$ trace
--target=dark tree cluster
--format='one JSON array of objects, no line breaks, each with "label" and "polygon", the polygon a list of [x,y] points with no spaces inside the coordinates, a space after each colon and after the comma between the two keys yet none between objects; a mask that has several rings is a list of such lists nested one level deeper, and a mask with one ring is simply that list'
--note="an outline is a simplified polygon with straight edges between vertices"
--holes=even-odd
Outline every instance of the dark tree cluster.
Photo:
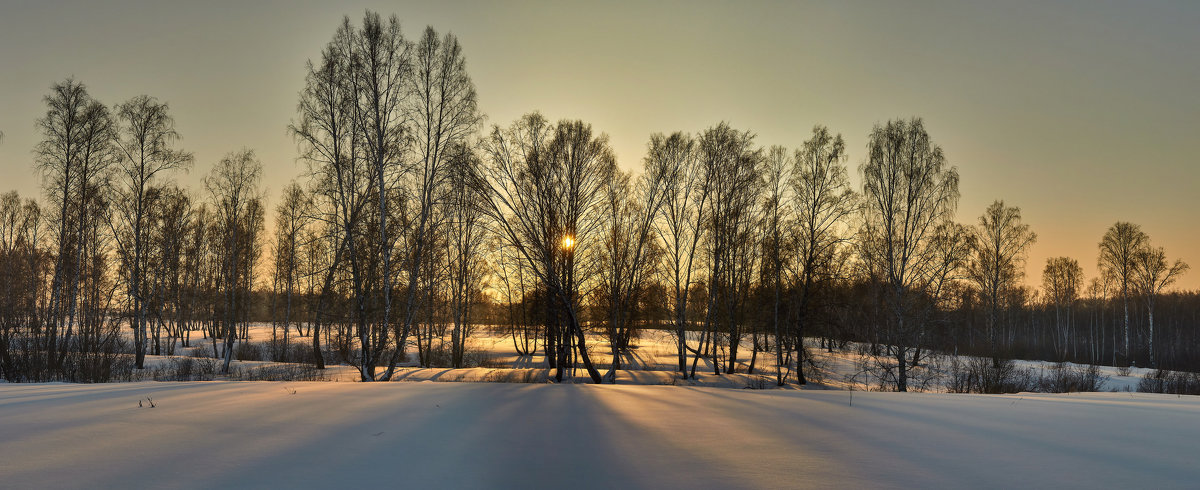
[{"label": "dark tree cluster", "polygon": [[0,369],[9,381],[55,380],[104,381],[143,367],[146,355],[174,354],[177,345],[190,346],[193,331],[213,341],[214,356],[218,354],[216,338],[236,336],[236,325],[245,325],[262,230],[261,197],[256,189],[258,175],[244,170],[258,168],[251,151],[226,156],[213,172],[210,199],[207,203],[171,182],[170,173],[191,167],[192,155],[175,147],[180,138],[166,104],[146,95],[116,105],[114,110],[91,97],[82,82],[67,80],[53,86],[45,99],[47,114],[36,123],[44,138],[35,149],[36,164],[45,182],[45,205],[10,192],[3,197],[0,233],[4,235],[0,266],[5,294],[0,307]]},{"label": "dark tree cluster", "polygon": [[764,371],[779,383],[807,384],[813,348],[838,349],[853,342],[872,357],[871,371],[890,388],[913,388],[913,372],[937,353],[981,355],[997,367],[1012,357],[1198,370],[1200,293],[1169,290],[1188,265],[1169,259],[1136,224],[1117,222],[1098,242],[1100,276],[1086,281],[1076,258],[1048,259],[1039,288],[1025,282],[1025,258],[1037,238],[1016,207],[997,200],[971,224],[959,223],[959,174],[919,118],[890,120],[871,128],[858,170],[862,186],[851,187],[847,165],[852,153],[840,135],[819,124],[791,148],[759,145],[753,133],[722,122],[695,133],[651,134],[640,173],[621,171],[606,135],[580,119],[551,120],[534,111],[510,123],[485,127],[459,39],[429,28],[410,38],[397,20],[368,12],[359,24],[344,18],[320,54],[307,64],[295,116],[288,128],[307,171],[285,187],[271,210],[261,187],[263,166],[251,149],[234,150],[212,164],[201,192],[180,188],[171,177],[194,166],[165,102],[143,95],[111,107],[91,98],[83,84],[69,79],[50,88],[35,154],[46,187],[41,201],[9,193],[0,197],[0,374],[10,381],[67,380],[104,381],[145,365],[147,355],[171,355],[180,347],[201,347],[228,366],[249,354],[250,321],[270,322],[271,340],[259,356],[277,361],[352,364],[365,382],[392,379],[401,363],[454,367],[474,365],[469,342],[483,326],[508,336],[520,356],[541,355],[557,381],[580,369],[594,382],[615,382],[647,328],[668,332],[675,341],[672,365],[680,378]]}]

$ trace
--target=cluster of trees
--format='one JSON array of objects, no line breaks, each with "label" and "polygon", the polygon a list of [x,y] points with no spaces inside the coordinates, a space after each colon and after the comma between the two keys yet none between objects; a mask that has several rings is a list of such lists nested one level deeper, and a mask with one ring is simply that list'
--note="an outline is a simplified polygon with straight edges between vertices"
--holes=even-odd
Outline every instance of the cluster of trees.
[{"label": "cluster of trees", "polygon": [[[427,28],[415,42],[404,37],[398,20],[368,13],[359,27],[345,19],[317,62],[308,64],[307,84],[300,96],[298,119],[290,126],[309,169],[311,211],[284,234],[314,226],[313,237],[327,254],[314,325],[319,334],[324,322],[339,323],[337,353],[358,367],[363,380],[390,380],[410,338],[414,337],[424,361],[438,332],[429,318],[437,314],[434,296],[448,291],[450,315],[454,320],[451,354],[455,365],[461,365],[466,336],[470,329],[466,313],[478,298],[479,268],[483,234],[477,202],[479,158],[467,147],[482,118],[458,39]],[[318,366],[324,365],[317,333],[312,338]],[[340,310],[329,304],[344,299],[349,302]],[[376,373],[379,365],[386,364],[385,372]]]},{"label": "cluster of trees", "polygon": [[82,83],[70,79],[53,86],[46,98],[47,112],[36,124],[44,137],[35,149],[37,166],[45,181],[45,205],[10,192],[0,200],[3,241],[0,266],[5,293],[0,310],[0,368],[8,379],[107,379],[129,343],[119,327],[130,327],[134,367],[142,368],[147,354],[172,353],[178,341],[187,346],[193,331],[203,329],[207,338],[233,337],[236,323],[245,320],[245,299],[250,293],[263,223],[262,199],[254,189],[258,163],[248,150],[224,157],[207,179],[209,200],[198,204],[190,192],[171,183],[169,174],[191,167],[193,155],[175,148],[179,138],[166,104],[142,95],[111,108],[91,97]]},{"label": "cluster of trees", "polygon": [[423,365],[465,366],[468,340],[481,324],[505,331],[521,355],[543,354],[559,380],[581,367],[594,382],[612,381],[644,328],[664,329],[674,335],[678,375],[693,378],[701,362],[716,374],[759,369],[759,356],[772,356],[776,381],[806,383],[807,338],[830,350],[853,340],[869,346],[880,376],[899,390],[909,389],[909,371],[937,351],[989,356],[995,364],[1012,357],[1200,368],[1193,325],[1200,303],[1197,294],[1164,292],[1188,266],[1168,259],[1135,224],[1116,223],[1099,245],[1101,274],[1086,286],[1077,260],[1060,256],[1047,261],[1040,290],[1024,283],[1025,255],[1037,238],[1016,208],[997,200],[971,225],[958,223],[958,173],[918,119],[887,121],[869,133],[860,189],[851,187],[846,164],[850,155],[841,136],[820,125],[793,149],[758,146],[753,133],[721,123],[696,133],[652,134],[641,173],[622,172],[605,135],[579,120],[550,121],[535,111],[505,126],[484,127],[459,40],[428,27],[415,40],[405,36],[397,19],[367,13],[360,25],[345,18],[318,58],[309,63],[295,118],[289,127],[308,170],[301,180],[286,185],[274,210],[274,233],[267,237],[261,164],[250,149],[231,152],[215,164],[199,194],[178,187],[169,177],[193,165],[164,103],[143,95],[109,109],[73,79],[56,85],[47,97],[36,161],[46,183],[44,204],[9,193],[0,202],[0,367],[7,379],[102,379],[132,343],[132,362],[140,369],[147,354],[168,354],[198,331],[227,370],[238,339],[245,339],[252,311],[265,311],[273,325],[272,357],[290,361],[293,334],[312,343],[303,359],[323,368],[327,361],[355,365],[364,381],[389,380],[412,348]]}]

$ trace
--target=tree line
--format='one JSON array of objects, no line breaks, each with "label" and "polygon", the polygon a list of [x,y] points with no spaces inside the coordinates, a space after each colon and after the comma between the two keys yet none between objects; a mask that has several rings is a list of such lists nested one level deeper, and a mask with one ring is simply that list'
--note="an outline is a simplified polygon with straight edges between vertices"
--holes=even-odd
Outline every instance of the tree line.
[{"label": "tree line", "polygon": [[274,210],[266,210],[261,162],[250,148],[231,151],[212,166],[199,192],[179,187],[171,177],[194,166],[165,102],[143,95],[110,107],[90,97],[83,83],[70,79],[54,85],[46,98],[34,164],[45,180],[42,201],[5,193],[0,202],[0,369],[9,381],[104,380],[122,366],[144,368],[146,355],[171,355],[178,346],[208,349],[226,372],[253,319],[271,322],[270,356],[273,360],[354,365],[363,381],[390,380],[412,353],[420,365],[468,366],[468,340],[484,326],[508,335],[519,355],[542,354],[558,381],[580,369],[595,383],[611,382],[645,329],[668,331],[675,341],[675,369],[682,378],[695,377],[700,366],[717,374],[762,370],[759,357],[771,357],[775,382],[805,384],[811,348],[840,349],[852,341],[868,347],[878,376],[897,390],[908,390],[912,370],[936,352],[989,356],[995,365],[1014,357],[1200,370],[1195,323],[1200,294],[1168,290],[1186,270],[1134,224],[1118,221],[1098,242],[1099,276],[1086,281],[1076,258],[1049,258],[1040,288],[1025,283],[1025,256],[1038,237],[1022,220],[1019,208],[997,200],[971,224],[958,223],[959,174],[918,118],[889,120],[870,129],[856,189],[848,179],[850,153],[841,135],[819,125],[793,148],[759,146],[753,133],[721,122],[698,132],[650,135],[640,173],[620,170],[607,136],[580,119],[552,121],[534,111],[506,125],[485,126],[459,40],[430,28],[409,39],[397,19],[368,12],[359,24],[344,18],[320,54],[305,66],[305,84],[289,127],[307,171],[283,188]]}]

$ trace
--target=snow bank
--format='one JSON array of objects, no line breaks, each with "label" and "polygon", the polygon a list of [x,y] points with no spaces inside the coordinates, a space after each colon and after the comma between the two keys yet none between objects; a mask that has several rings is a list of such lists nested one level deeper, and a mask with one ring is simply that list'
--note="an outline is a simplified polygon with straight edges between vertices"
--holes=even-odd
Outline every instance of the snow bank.
[{"label": "snow bank", "polygon": [[141,383],[94,385],[39,384],[0,386],[0,484],[7,488],[224,488],[321,488],[407,486],[438,488],[553,487],[586,488],[1009,487],[1193,487],[1199,479],[1200,398],[1124,393],[1001,396],[822,391],[739,390],[662,386],[457,383],[282,383],[247,382]]}]

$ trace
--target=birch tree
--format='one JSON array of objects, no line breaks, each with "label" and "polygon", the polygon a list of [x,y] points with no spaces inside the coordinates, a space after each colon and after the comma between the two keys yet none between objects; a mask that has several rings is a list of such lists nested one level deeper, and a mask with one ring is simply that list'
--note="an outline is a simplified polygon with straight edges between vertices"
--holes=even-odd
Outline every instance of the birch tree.
[{"label": "birch tree", "polygon": [[283,296],[282,348],[285,354],[290,345],[289,334],[293,318],[292,314],[302,271],[301,263],[303,259],[302,242],[309,225],[311,212],[309,197],[297,183],[293,182],[283,188],[280,202],[276,208],[274,263],[275,279],[277,296]]},{"label": "birch tree", "polygon": [[477,107],[475,87],[466,69],[466,62],[458,38],[451,34],[441,36],[431,27],[427,27],[419,41],[412,47],[411,68],[408,72],[406,98],[404,112],[410,124],[413,163],[407,181],[406,196],[410,196],[415,223],[404,256],[408,273],[404,317],[396,330],[397,346],[383,379],[391,379],[415,319],[417,282],[421,276],[428,255],[431,221],[442,187],[447,184],[449,152],[454,148],[461,148],[478,129],[482,116]]},{"label": "birch tree", "polygon": [[246,271],[253,271],[254,263],[248,263],[256,254],[244,252],[257,246],[254,235],[261,226],[261,210],[259,184],[263,167],[252,150],[244,149],[226,155],[214,167],[204,182],[213,202],[222,249],[222,275],[220,287],[224,300],[223,336],[224,344],[222,374],[228,373],[233,354],[234,342],[237,336],[237,327],[240,320],[239,308],[245,309],[246,305],[238,301],[241,290],[250,286]]},{"label": "birch tree", "polygon": [[1167,260],[1164,248],[1147,246],[1135,254],[1134,260],[1135,264],[1134,279],[1138,291],[1144,296],[1147,308],[1149,333],[1148,341],[1149,367],[1153,368],[1157,367],[1154,345],[1155,335],[1155,309],[1157,296],[1167,287],[1174,283],[1190,267],[1185,263],[1177,258],[1172,264]]},{"label": "birch tree", "polygon": [[1024,259],[1030,246],[1036,241],[1036,235],[1027,224],[1022,222],[1019,208],[1005,206],[1003,201],[994,201],[980,217],[975,230],[971,276],[985,301],[987,329],[993,366],[998,368],[1000,364],[1000,314],[1006,306],[1003,302],[1014,288],[1019,287],[1024,274]]},{"label": "birch tree", "polygon": [[44,219],[37,201],[31,198],[22,199],[16,191],[11,191],[0,196],[0,375],[10,383],[30,379],[31,369],[37,367],[28,354],[41,350],[29,348],[30,336],[41,329],[28,327],[39,325],[39,303],[44,297],[49,255],[43,247],[44,238],[41,234]]},{"label": "birch tree", "polygon": [[1136,255],[1148,245],[1148,238],[1138,225],[1126,222],[1118,222],[1107,230],[1099,245],[1100,252],[1098,260],[1098,266],[1102,273],[1112,278],[1122,298],[1123,312],[1124,348],[1122,352],[1125,357],[1124,362],[1128,365],[1130,361],[1129,330],[1129,300],[1136,275]]},{"label": "birch tree", "polygon": [[552,309],[549,313],[545,346],[548,361],[556,371],[556,379],[561,381],[573,358],[580,359],[594,384],[602,383],[602,377],[591,361],[579,315],[580,286],[589,280],[587,266],[596,253],[602,184],[615,172],[615,161],[606,136],[593,134],[591,126],[581,121],[564,121],[551,125],[540,114],[534,113],[523,117],[507,129],[493,128],[483,146],[489,158],[484,172],[491,192],[484,204],[494,229],[523,259],[540,282],[546,286]]},{"label": "birch tree", "polygon": [[935,238],[938,227],[952,219],[958,200],[958,171],[949,165],[942,149],[932,141],[920,118],[908,120],[894,120],[874,127],[869,136],[867,161],[859,168],[863,177],[864,223],[859,246],[871,278],[883,288],[883,303],[887,311],[884,317],[887,348],[895,362],[897,391],[908,391],[908,356],[919,341],[920,323],[917,317],[919,301],[930,293],[938,276],[936,268],[938,262]]},{"label": "birch tree", "polygon": [[447,283],[450,289],[449,300],[453,325],[451,335],[451,363],[454,368],[463,368],[466,339],[471,332],[473,323],[472,310],[476,303],[482,286],[485,269],[484,248],[486,238],[484,217],[479,203],[487,197],[486,190],[480,187],[481,160],[471,147],[460,143],[448,152],[448,185],[446,189],[445,205],[448,216],[446,229],[447,239]]},{"label": "birch tree", "polygon": [[[404,173],[406,141],[409,129],[404,108],[407,94],[406,83],[413,68],[409,42],[402,35],[399,19],[393,15],[385,23],[377,13],[368,11],[359,30],[353,37],[351,74],[358,95],[354,130],[361,135],[361,142],[373,184],[372,189],[377,207],[375,213],[378,247],[372,252],[377,254],[382,283],[375,295],[383,305],[382,316],[377,323],[367,319],[366,296],[360,299],[360,313],[359,339],[360,355],[358,367],[363,381],[374,381],[376,366],[388,345],[388,332],[391,327],[392,261],[393,247],[397,237],[392,224],[392,204],[396,199],[399,183]],[[395,352],[402,352],[403,337],[398,337]],[[396,358],[394,354],[385,379],[391,376]]]},{"label": "birch tree", "polygon": [[288,127],[300,149],[300,157],[307,163],[320,220],[326,223],[335,243],[329,266],[325,271],[314,319],[313,352],[318,368],[325,367],[320,344],[320,333],[324,303],[330,296],[336,275],[345,262],[349,266],[357,326],[365,330],[365,314],[364,267],[360,250],[363,240],[359,235],[371,186],[371,171],[362,152],[361,137],[357,131],[359,89],[354,79],[354,45],[355,29],[346,16],[325,48],[317,65],[310,61],[306,65],[306,84],[300,95],[297,120]]},{"label": "birch tree", "polygon": [[1073,308],[1083,288],[1083,271],[1077,260],[1067,257],[1052,257],[1047,260],[1043,273],[1043,289],[1049,302],[1053,304],[1055,311],[1055,328],[1054,343],[1060,358],[1065,358],[1067,354],[1067,348],[1071,343],[1070,334],[1073,317]]},{"label": "birch tree", "polygon": [[46,330],[40,350],[46,354],[42,361],[49,371],[61,367],[62,355],[71,339],[87,246],[85,232],[98,216],[90,207],[107,186],[107,178],[112,162],[113,123],[111,114],[106,106],[91,97],[82,83],[70,79],[52,86],[51,93],[44,98],[47,105],[47,114],[36,122],[44,138],[35,148],[36,163],[42,174],[48,200],[56,208],[50,217],[56,246],[47,312],[42,316]]},{"label": "birch tree", "polygon": [[857,208],[856,196],[850,186],[845,165],[847,157],[844,141],[840,134],[834,135],[824,126],[815,126],[810,137],[795,153],[788,183],[791,191],[790,212],[794,219],[789,238],[795,245],[794,277],[796,286],[794,325],[790,334],[796,351],[797,366],[796,377],[799,384],[806,384],[803,365],[805,360],[803,340],[812,304],[817,293],[833,279],[827,266],[850,237],[847,220]]},{"label": "birch tree", "polygon": [[120,137],[116,139],[120,155],[116,183],[118,197],[115,201],[119,226],[125,239],[119,243],[126,262],[126,285],[130,302],[131,321],[135,334],[136,365],[139,369],[143,367],[147,338],[147,280],[145,273],[148,240],[149,191],[156,181],[173,170],[185,170],[192,164],[192,154],[174,148],[180,138],[175,128],[174,119],[168,114],[168,105],[144,94],[119,105],[117,111],[120,127]]},{"label": "birch tree", "polygon": [[[724,122],[701,133],[698,143],[699,162],[705,173],[713,176],[709,197],[711,201],[711,213],[706,223],[709,233],[705,252],[708,257],[708,298],[704,323],[704,335],[716,340],[720,327],[724,326],[727,351],[725,370],[727,374],[732,374],[736,368],[739,344],[743,333],[741,308],[749,292],[746,284],[742,284],[751,274],[751,267],[740,262],[753,252],[748,248],[756,244],[751,235],[756,218],[762,156],[761,150],[753,146],[754,135],[748,131],[737,131]],[[720,374],[722,362],[717,355],[714,341],[711,359],[714,374]],[[694,359],[691,373],[694,378],[698,357]]]},{"label": "birch tree", "polygon": [[[783,367],[786,363],[784,350],[785,337],[789,337],[783,326],[784,321],[781,317],[781,308],[783,304],[783,274],[784,262],[788,260],[791,240],[785,240],[782,235],[784,229],[789,229],[790,214],[787,207],[787,181],[794,163],[786,148],[779,146],[772,146],[766,153],[764,176],[765,191],[763,207],[764,213],[762,233],[763,240],[762,269],[763,283],[770,283],[771,305],[771,325],[774,337],[776,386],[783,386],[785,381]],[[798,379],[803,380],[803,375],[798,373]]]},{"label": "birch tree", "polygon": [[690,330],[689,307],[692,289],[695,284],[693,277],[698,267],[697,252],[704,230],[703,224],[707,215],[708,194],[714,175],[704,172],[698,164],[695,141],[691,136],[677,132],[668,136],[657,134],[652,135],[648,147],[647,164],[669,167],[659,218],[657,234],[663,244],[667,273],[668,301],[676,344],[677,366],[681,378],[688,378],[687,353],[691,349],[688,344],[688,334]]},{"label": "birch tree", "polygon": [[631,184],[632,176],[616,170],[606,185],[604,207],[608,214],[602,234],[603,246],[600,254],[601,286],[598,296],[604,299],[608,338],[612,357],[611,367],[604,377],[610,382],[615,382],[616,372],[621,369],[621,356],[628,353],[637,317],[646,310],[648,276],[652,274],[661,253],[653,240],[654,222],[663,204],[668,182],[674,179],[673,173],[679,169],[668,160],[647,157],[641,178]]}]

